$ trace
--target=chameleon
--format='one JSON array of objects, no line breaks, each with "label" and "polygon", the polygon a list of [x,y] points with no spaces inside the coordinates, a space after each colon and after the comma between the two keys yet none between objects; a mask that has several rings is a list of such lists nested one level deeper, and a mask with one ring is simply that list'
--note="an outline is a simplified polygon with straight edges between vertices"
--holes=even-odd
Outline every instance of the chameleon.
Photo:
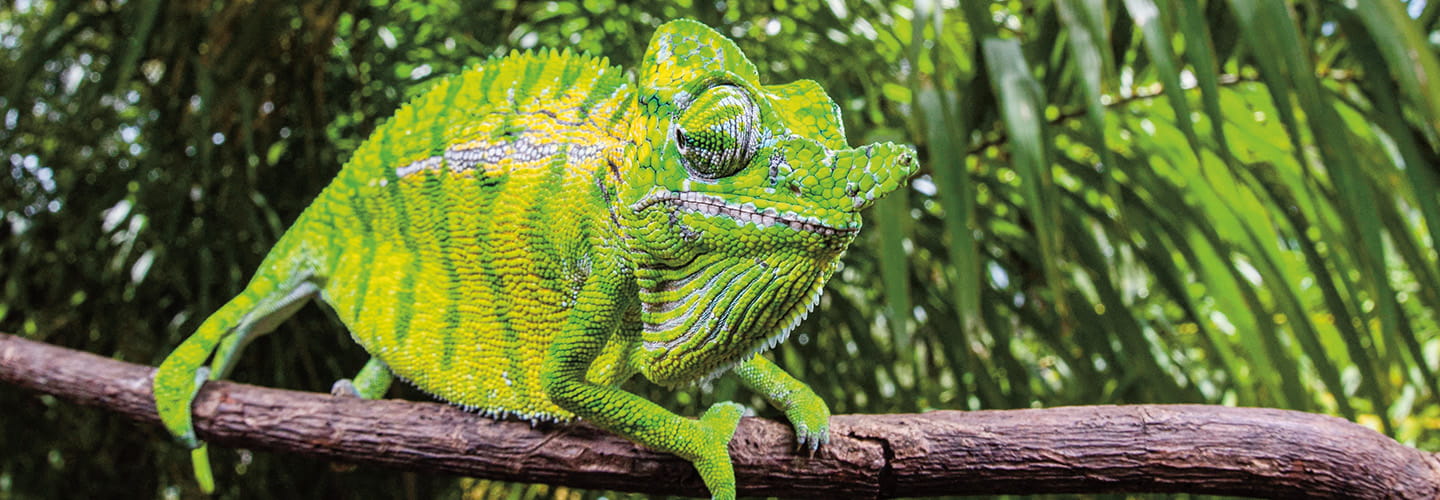
[{"label": "chameleon", "polygon": [[548,48],[495,57],[435,83],[376,128],[269,252],[242,292],[215,311],[161,363],[153,379],[155,406],[165,428],[190,449],[201,488],[213,490],[205,448],[193,428],[192,403],[204,382],[225,377],[246,345],[316,298],[330,307],[371,358],[354,378],[337,381],[334,393],[380,399],[396,377],[454,405],[494,417],[563,422],[582,419],[653,449],[691,461],[713,498],[734,498],[736,487],[728,444],[744,409],[733,402],[716,402],[698,419],[684,418],[619,386],[637,374],[660,386],[680,386],[731,373],[786,414],[800,447],[814,451],[829,440],[829,407],[815,392],[760,354],[785,339],[818,302],[824,285],[861,227],[860,211],[905,184],[918,168],[913,147],[888,142],[848,148],[839,108],[814,80],[766,86],[736,43],[701,23],[682,19],[658,27],[634,75],[592,56]]}]

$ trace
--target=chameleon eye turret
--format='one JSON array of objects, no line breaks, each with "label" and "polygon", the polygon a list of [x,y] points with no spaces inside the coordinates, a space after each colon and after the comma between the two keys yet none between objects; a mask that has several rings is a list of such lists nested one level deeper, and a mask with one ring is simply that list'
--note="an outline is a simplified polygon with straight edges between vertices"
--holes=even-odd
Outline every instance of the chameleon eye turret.
[{"label": "chameleon eye turret", "polygon": [[527,52],[491,60],[437,83],[382,124],[272,249],[244,291],[213,314],[161,364],[153,381],[157,409],[166,428],[194,452],[198,479],[209,490],[208,457],[192,425],[191,405],[204,380],[224,377],[248,341],[269,331],[313,298],[328,303],[372,358],[352,381],[337,382],[338,391],[370,399],[384,396],[393,375],[455,405],[495,417],[561,421],[584,419],[649,447],[691,460],[714,498],[734,498],[736,488],[727,446],[742,412],[734,403],[718,402],[698,420],[684,418],[619,388],[637,373],[664,385],[688,383],[729,372],[787,413],[800,445],[814,449],[827,441],[829,410],[816,394],[758,353],[782,340],[816,303],[823,284],[860,228],[860,210],[902,185],[915,169],[910,148],[886,143],[848,149],[837,106],[814,81],[762,86],[756,70],[734,43],[702,24],[681,19],[659,27],[633,82],[603,59],[557,51]]},{"label": "chameleon eye turret", "polygon": [[732,85],[719,85],[706,90],[697,98],[687,104],[673,124],[676,147],[684,164],[697,179],[712,180],[732,175],[748,165],[754,157],[757,148],[756,137],[759,133],[759,111],[755,103],[742,88]]}]

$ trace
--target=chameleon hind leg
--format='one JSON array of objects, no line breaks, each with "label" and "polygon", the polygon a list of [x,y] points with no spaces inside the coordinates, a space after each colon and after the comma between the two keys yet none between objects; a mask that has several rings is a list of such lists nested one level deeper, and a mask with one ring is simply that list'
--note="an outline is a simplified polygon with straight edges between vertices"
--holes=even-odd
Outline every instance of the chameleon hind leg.
[{"label": "chameleon hind leg", "polygon": [[598,426],[655,450],[675,454],[693,463],[714,499],[735,499],[736,487],[728,445],[744,410],[740,405],[729,402],[716,403],[697,421],[679,416],[650,401],[616,387],[586,380],[587,370],[603,350],[607,338],[618,330],[614,289],[589,283],[586,287],[568,322],[557,335],[542,362],[541,379],[543,390],[555,404]]},{"label": "chameleon hind leg", "polygon": [[[239,353],[249,341],[268,332],[320,292],[320,282],[311,274],[306,273],[281,284],[262,277],[253,281],[245,290],[205,320],[199,328],[167,357],[157,370],[153,384],[157,411],[165,427],[179,442],[192,449],[192,458],[197,479],[203,492],[213,492],[213,482],[205,446],[198,439],[194,431],[192,407],[194,398],[205,381],[221,378],[231,370]],[[210,369],[203,366],[214,354]]]},{"label": "chameleon hind leg", "polygon": [[394,379],[393,375],[384,362],[377,358],[371,357],[364,367],[353,378],[337,380],[332,386],[331,395],[355,397],[366,399],[378,399],[384,396],[392,384]]},{"label": "chameleon hind leg", "polygon": [[784,411],[797,436],[797,448],[808,448],[811,453],[829,441],[828,427],[830,412],[826,403],[805,384],[791,376],[773,362],[759,354],[738,365],[732,370],[744,384],[761,395],[776,408]]}]

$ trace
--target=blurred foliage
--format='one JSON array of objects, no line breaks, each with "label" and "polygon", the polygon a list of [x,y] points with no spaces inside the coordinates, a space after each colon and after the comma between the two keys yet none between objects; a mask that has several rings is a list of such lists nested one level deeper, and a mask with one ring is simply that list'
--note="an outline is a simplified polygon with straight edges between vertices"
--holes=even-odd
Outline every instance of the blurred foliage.
[{"label": "blurred foliage", "polygon": [[[0,330],[152,366],[245,282],[265,252],[375,126],[431,79],[517,49],[571,46],[633,69],[654,27],[673,17],[693,17],[733,36],[770,82],[815,78],[841,104],[852,143],[894,139],[919,145],[926,168],[910,190],[881,203],[816,313],[772,356],[844,414],[1085,404],[1194,402],[1291,408],[1351,418],[1422,449],[1440,450],[1440,359],[1437,176],[1440,172],[1439,4],[1419,0],[1076,0],[915,2],[782,0],[767,2],[390,2],[353,0],[210,2],[142,0],[0,0],[0,325]],[[158,430],[48,398],[0,386],[0,498],[197,496],[185,453]],[[367,469],[345,472],[292,455],[215,450],[221,497],[391,496],[568,497],[572,490]],[[263,385],[319,391],[362,366],[364,355],[329,311],[312,306],[249,349],[233,378]],[[630,388],[683,413],[696,415],[716,399],[736,399],[773,418],[784,418],[727,377],[702,387],[670,392],[637,381]]]}]

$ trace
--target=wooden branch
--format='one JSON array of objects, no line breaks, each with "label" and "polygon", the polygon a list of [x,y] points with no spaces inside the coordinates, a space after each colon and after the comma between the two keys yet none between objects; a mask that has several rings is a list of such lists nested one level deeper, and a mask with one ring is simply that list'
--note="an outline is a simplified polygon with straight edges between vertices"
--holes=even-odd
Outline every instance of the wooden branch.
[{"label": "wooden branch", "polygon": [[[1284,410],[1188,405],[1139,405],[885,415],[838,415],[832,419],[832,442],[812,459],[795,454],[789,425],[757,418],[744,418],[731,445],[741,494],[794,497],[880,497],[944,495],[1123,492],[1183,492],[1279,498],[1440,498],[1440,457],[1402,445],[1378,433],[1337,418]],[[282,451],[338,461],[373,464],[414,471],[440,471],[493,479],[661,494],[702,495],[706,493],[689,463],[651,451],[586,424],[532,426],[526,422],[492,420],[442,404],[393,400],[371,401],[218,382],[203,389],[195,405],[199,436],[217,445]],[[151,398],[151,368],[0,334],[0,380],[86,405],[100,406],[147,424],[158,423]]]}]

